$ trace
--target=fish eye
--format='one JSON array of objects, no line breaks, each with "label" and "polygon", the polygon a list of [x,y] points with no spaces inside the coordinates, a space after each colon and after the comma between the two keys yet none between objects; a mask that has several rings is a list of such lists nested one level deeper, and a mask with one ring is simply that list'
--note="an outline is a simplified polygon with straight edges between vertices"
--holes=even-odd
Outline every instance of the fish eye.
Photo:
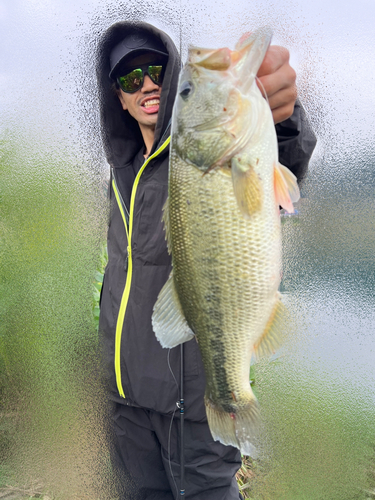
[{"label": "fish eye", "polygon": [[181,84],[180,89],[180,95],[185,101],[189,96],[191,92],[192,92],[194,87],[191,81],[185,81]]}]

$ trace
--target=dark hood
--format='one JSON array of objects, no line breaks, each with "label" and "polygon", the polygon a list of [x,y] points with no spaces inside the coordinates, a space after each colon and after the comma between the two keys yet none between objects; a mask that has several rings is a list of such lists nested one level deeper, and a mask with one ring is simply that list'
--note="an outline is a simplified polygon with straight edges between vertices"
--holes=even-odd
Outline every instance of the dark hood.
[{"label": "dark hood", "polygon": [[169,57],[163,81],[162,90],[154,143],[151,154],[155,151],[157,145],[166,130],[170,120],[178,83],[178,78],[181,65],[179,54],[171,38],[162,31],[149,24],[141,22],[132,22],[124,21],[112,25],[103,35],[98,45],[97,70],[97,76],[99,89],[101,128],[104,147],[108,162],[112,167],[119,168],[123,167],[132,161],[143,145],[143,139],[137,121],[122,109],[119,99],[114,93],[111,87],[113,82],[109,77],[110,68],[109,63],[109,55],[113,47],[129,34],[140,31],[146,31],[161,40]]}]

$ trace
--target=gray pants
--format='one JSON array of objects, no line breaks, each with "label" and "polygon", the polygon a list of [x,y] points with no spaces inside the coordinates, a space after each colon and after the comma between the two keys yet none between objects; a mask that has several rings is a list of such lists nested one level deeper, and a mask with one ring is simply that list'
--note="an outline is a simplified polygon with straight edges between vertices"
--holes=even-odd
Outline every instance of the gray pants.
[{"label": "gray pants", "polygon": [[[152,411],[124,405],[116,404],[113,411],[114,441],[112,460],[119,484],[121,500],[175,500],[180,498],[180,457],[179,434],[180,426],[179,415],[176,411],[175,418]],[[225,446],[212,439],[207,422],[196,422],[185,420],[184,424],[185,444],[184,448],[185,466],[185,500],[237,500],[241,498],[235,476],[241,465],[241,456],[238,450],[230,446]]]}]

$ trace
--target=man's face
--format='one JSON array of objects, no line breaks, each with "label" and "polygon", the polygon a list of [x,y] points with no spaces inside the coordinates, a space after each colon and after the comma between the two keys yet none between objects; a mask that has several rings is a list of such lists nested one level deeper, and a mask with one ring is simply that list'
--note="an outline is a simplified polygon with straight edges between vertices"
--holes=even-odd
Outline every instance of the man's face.
[{"label": "man's face", "polygon": [[[154,131],[156,124],[158,115],[161,91],[161,87],[153,82],[148,75],[145,75],[142,88],[133,93],[125,93],[120,87],[118,94],[123,109],[128,111],[132,117],[137,120],[141,128],[150,128]],[[165,59],[154,53],[150,52],[135,57],[126,63],[127,68],[134,69],[137,65],[150,64],[156,64],[165,63]]]}]

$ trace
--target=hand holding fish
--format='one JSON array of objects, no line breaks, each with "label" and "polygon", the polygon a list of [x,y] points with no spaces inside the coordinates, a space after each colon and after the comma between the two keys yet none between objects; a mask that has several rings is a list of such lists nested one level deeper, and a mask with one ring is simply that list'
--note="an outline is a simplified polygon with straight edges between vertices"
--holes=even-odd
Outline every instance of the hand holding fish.
[{"label": "hand holding fish", "polygon": [[266,93],[272,112],[274,123],[276,124],[287,119],[292,115],[297,95],[296,80],[296,73],[289,63],[289,52],[286,48],[279,46],[270,46],[260,67],[257,76],[261,83],[257,82],[262,94]]}]

